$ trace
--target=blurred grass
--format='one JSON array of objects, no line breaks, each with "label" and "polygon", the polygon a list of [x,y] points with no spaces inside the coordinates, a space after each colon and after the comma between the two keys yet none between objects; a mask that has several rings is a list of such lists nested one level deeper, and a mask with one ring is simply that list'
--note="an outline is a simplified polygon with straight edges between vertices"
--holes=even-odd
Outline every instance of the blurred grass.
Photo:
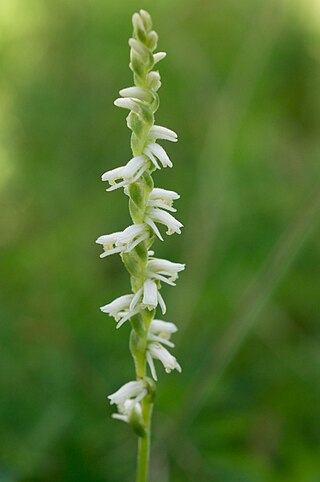
[{"label": "blurred grass", "polygon": [[128,352],[128,327],[115,333],[112,321],[101,315],[97,307],[126,291],[129,282],[118,258],[100,261],[93,241],[99,234],[127,226],[128,218],[126,201],[121,194],[106,195],[99,174],[129,159],[129,134],[125,126],[124,113],[111,106],[119,88],[131,84],[127,42],[132,12],[141,7],[151,10],[160,38],[159,47],[169,53],[161,68],[163,84],[157,122],[179,131],[180,143],[168,147],[175,169],[157,174],[157,184],[180,192],[179,217],[186,226],[182,236],[157,245],[158,255],[187,262],[188,267],[175,290],[165,292],[169,307],[168,317],[182,326],[175,351],[184,368],[183,375],[161,376],[155,414],[152,482],[217,481],[316,482],[320,480],[319,287],[319,229],[320,11],[317,1],[227,0],[139,2],[84,1],[3,0],[0,5],[0,200],[2,205],[0,248],[0,344],[1,429],[0,482],[101,481],[131,481],[135,462],[135,441],[127,427],[110,419],[111,410],[104,397],[133,375]]}]

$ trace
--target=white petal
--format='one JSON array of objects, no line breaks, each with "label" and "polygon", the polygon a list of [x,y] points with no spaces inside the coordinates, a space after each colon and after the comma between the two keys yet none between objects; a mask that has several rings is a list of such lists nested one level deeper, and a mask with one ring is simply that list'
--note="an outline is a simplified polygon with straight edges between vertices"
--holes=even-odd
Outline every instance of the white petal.
[{"label": "white petal", "polygon": [[163,241],[163,239],[159,230],[151,218],[147,217],[145,217],[145,221],[152,229],[155,233],[158,238],[162,241]]},{"label": "white petal", "polygon": [[126,415],[115,413],[113,415],[112,413],[112,418],[123,421],[127,423],[128,423],[128,416]]},{"label": "white petal", "polygon": [[169,213],[161,209],[155,208],[150,208],[149,213],[149,217],[154,220],[152,221],[158,222],[167,226],[167,234],[170,235],[174,233],[182,234],[181,233],[181,229],[179,228],[183,227],[183,224],[181,223]]},{"label": "white petal", "polygon": [[103,258],[111,255],[114,254],[120,253],[123,249],[120,247],[114,247],[116,248],[108,249],[99,255],[100,258]]},{"label": "white petal", "polygon": [[142,9],[140,9],[139,12],[141,18],[144,24],[146,29],[151,29],[152,27],[152,20],[150,15],[146,10]]},{"label": "white petal", "polygon": [[152,71],[148,73],[147,78],[147,84],[148,86],[156,91],[161,87],[161,83],[160,76],[159,72],[156,71]]},{"label": "white petal", "polygon": [[116,314],[125,309],[127,309],[133,297],[133,295],[124,295],[117,298],[113,301],[108,304],[105,305],[100,308],[103,312],[111,314],[111,316],[115,316],[112,314]]},{"label": "white petal", "polygon": [[130,252],[139,244],[143,241],[147,239],[149,237],[148,233],[144,233],[135,239],[136,240],[132,242],[125,251],[126,252]]},{"label": "white petal", "polygon": [[148,49],[139,41],[133,38],[130,38],[128,44],[129,42],[129,46],[142,58],[143,61],[148,55]]},{"label": "white petal", "polygon": [[171,201],[176,200],[180,198],[180,195],[174,191],[168,190],[161,188],[155,188],[151,191],[150,196],[150,198],[153,199],[162,199],[167,201]]},{"label": "white petal", "polygon": [[153,258],[153,259],[148,261],[148,270],[153,271],[164,274],[170,275],[175,274],[184,270],[185,268],[185,264],[172,262],[168,260],[164,259],[157,258]]},{"label": "white petal", "polygon": [[170,282],[174,281],[178,278],[178,274],[185,269],[185,265],[181,263],[173,263],[165,259],[153,258],[148,261],[147,266],[147,272],[150,278],[155,278],[165,281],[158,276],[161,275],[168,276],[166,282]]},{"label": "white petal", "polygon": [[155,65],[157,63],[166,57],[166,52],[159,52],[153,55]]},{"label": "white petal", "polygon": [[149,145],[148,143],[148,148],[160,161],[163,167],[168,167],[166,166],[172,167],[172,165],[173,165],[166,152],[159,144],[155,143],[150,143]]},{"label": "white petal", "polygon": [[167,204],[161,200],[158,199],[156,200],[149,199],[148,204],[148,206],[152,206],[151,207],[164,209],[172,212],[176,212],[177,210],[168,204]]},{"label": "white petal", "polygon": [[156,140],[156,139],[160,139],[167,140],[172,142],[176,142],[178,141],[177,136],[177,134],[173,131],[167,128],[160,126],[154,125],[150,130],[148,135],[149,139]]},{"label": "white petal", "polygon": [[127,399],[132,398],[138,396],[141,392],[145,392],[145,383],[142,381],[130,381],[122,386],[122,387],[112,394],[108,396],[109,399],[111,404],[117,404],[124,403]]},{"label": "white petal", "polygon": [[142,294],[143,290],[142,286],[134,295],[132,298],[132,300],[130,306],[130,310],[134,310]]},{"label": "white petal", "polygon": [[181,372],[181,367],[174,356],[165,348],[159,343],[150,343],[148,347],[148,350],[153,358],[159,359],[162,363],[167,373],[169,373],[173,370],[175,369],[180,372]]},{"label": "white petal", "polygon": [[135,399],[135,403],[138,404],[139,404],[140,401],[146,396],[148,392],[146,388],[144,390],[140,392],[140,393]]},{"label": "white petal", "polygon": [[[122,315],[120,321],[119,320],[116,326],[116,329],[118,329],[127,321],[138,313],[140,311],[137,309],[133,310],[128,310],[127,313],[126,313]],[[117,317],[120,318],[120,317],[121,316]]]},{"label": "white petal", "polygon": [[166,305],[162,296],[160,293],[160,291],[158,291],[158,301],[161,308],[161,309],[163,316],[166,312]]},{"label": "white petal", "polygon": [[156,169],[160,169],[160,167],[157,161],[150,148],[146,147],[144,150],[145,156],[146,154],[156,168]]},{"label": "white petal", "polygon": [[151,355],[148,351],[146,355],[146,356],[148,364],[150,368],[151,374],[154,380],[156,381],[158,380],[156,371],[152,356]]},{"label": "white petal", "polygon": [[156,319],[153,319],[150,326],[150,331],[154,333],[166,333],[171,334],[177,332],[178,328],[177,327],[174,323]]},{"label": "white petal", "polygon": [[156,279],[160,281],[164,282],[172,286],[176,286],[174,282],[173,282],[171,278],[167,278],[164,276],[154,272],[152,272],[150,270],[149,275],[152,279]]},{"label": "white petal", "polygon": [[122,178],[123,171],[125,167],[123,166],[116,168],[108,171],[103,174],[101,179],[104,181],[114,182],[114,180],[121,178]]},{"label": "white petal", "polygon": [[142,20],[140,15],[138,13],[134,13],[132,17],[132,21],[133,25],[136,30],[140,30],[143,32],[145,32],[145,28]]},{"label": "white petal", "polygon": [[[106,190],[111,191],[125,186],[130,183],[135,182],[143,173],[147,169],[149,164],[148,159],[144,156],[136,156],[129,161],[126,165],[107,172],[103,174],[102,179],[103,181],[107,181],[110,183],[111,187]],[[116,183],[117,179],[123,179],[123,181]]]},{"label": "white petal", "polygon": [[125,186],[126,185],[126,181],[124,181],[117,183],[113,184],[105,191],[110,192]]},{"label": "white petal", "polygon": [[153,97],[149,90],[144,88],[138,87],[128,87],[130,88],[125,88],[121,90],[120,90],[119,94],[123,97],[126,97],[139,99],[143,101],[151,102],[153,99]]},{"label": "white petal", "polygon": [[105,245],[114,244],[117,240],[121,232],[116,232],[111,234],[105,235],[101,235],[101,236],[97,238],[96,243],[98,244]]},{"label": "white petal", "polygon": [[175,346],[172,342],[167,339],[160,336],[149,333],[148,338],[149,341],[158,342],[168,346],[172,348]]},{"label": "white petal", "polygon": [[144,306],[145,306],[150,310],[154,309],[157,306],[158,302],[158,296],[157,298],[158,289],[157,285],[153,280],[149,279],[147,279],[144,283],[144,293],[142,302]]},{"label": "white petal", "polygon": [[138,103],[138,101],[128,98],[119,98],[114,101],[114,105],[118,107],[128,109],[133,111],[137,113],[138,115],[141,112],[140,107]]},{"label": "white petal", "polygon": [[141,235],[142,233],[143,235],[146,230],[146,228],[145,224],[135,224],[126,228],[123,232],[117,233],[118,234],[118,238],[117,242],[124,244],[127,244],[132,242],[136,237]]},{"label": "white petal", "polygon": [[125,178],[130,178],[134,176],[142,167],[146,166],[146,160],[145,156],[137,156],[130,159],[130,160],[125,167],[124,173],[123,173]]}]

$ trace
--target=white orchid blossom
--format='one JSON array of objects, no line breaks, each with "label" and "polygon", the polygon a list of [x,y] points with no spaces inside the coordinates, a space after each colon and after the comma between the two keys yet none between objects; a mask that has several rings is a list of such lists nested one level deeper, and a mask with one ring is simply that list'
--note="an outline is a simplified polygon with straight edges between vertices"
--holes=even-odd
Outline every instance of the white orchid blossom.
[{"label": "white orchid blossom", "polygon": [[181,367],[174,356],[170,354],[171,353],[158,342],[149,342],[147,350],[147,361],[149,365],[152,376],[157,381],[157,376],[153,359],[157,359],[160,360],[164,367],[166,372],[169,373],[175,369],[179,372],[182,371]]},{"label": "white orchid blossom", "polygon": [[106,181],[109,182],[110,186],[106,191],[112,191],[119,188],[124,187],[132,183],[137,181],[148,168],[150,164],[148,160],[144,155],[140,155],[132,158],[128,163],[124,166],[119,167],[106,172],[102,176],[102,181]]},{"label": "white orchid blossom", "polygon": [[159,208],[173,212],[176,212],[176,210],[173,206],[173,201],[174,201],[180,198],[179,194],[175,192],[159,188],[155,188],[151,191],[148,202],[148,206],[154,208]]},{"label": "white orchid blossom", "polygon": [[125,384],[118,390],[112,394],[108,396],[111,404],[118,404],[116,405],[122,404],[126,402],[126,400],[132,399],[136,403],[140,402],[147,394],[148,392],[146,384],[142,379],[138,381],[131,381]]},{"label": "white orchid blossom", "polygon": [[121,232],[117,232],[112,234],[100,236],[95,242],[103,246],[104,252],[99,256],[102,258],[108,256],[112,254],[123,252],[129,252],[133,250],[136,246],[149,237],[149,228],[144,224],[133,224]]},{"label": "white orchid blossom", "polygon": [[[146,214],[145,221],[152,229],[158,238],[163,241],[161,234],[156,224],[159,223],[166,226],[167,230],[166,233],[171,236],[174,233],[181,234],[181,229],[184,225],[176,219],[173,215],[163,209],[156,208],[151,206],[146,209]],[[168,209],[167,207],[164,209]]]},{"label": "white orchid blossom", "polygon": [[[131,140],[132,158],[125,165],[106,171],[101,178],[109,184],[107,191],[123,188],[124,192],[129,198],[129,205],[132,222],[125,230],[99,236],[96,242],[104,248],[99,257],[104,258],[118,253],[130,275],[132,292],[117,298],[113,301],[101,307],[101,311],[114,318],[117,329],[128,321],[132,329],[130,340],[130,349],[135,363],[136,379],[124,384],[119,390],[108,396],[110,403],[117,406],[118,412],[112,417],[128,423],[145,444],[145,454],[149,449],[151,412],[155,388],[154,383],[148,376],[149,369],[154,380],[157,380],[154,360],[159,360],[168,374],[173,370],[181,371],[181,366],[167,348],[173,348],[172,336],[178,329],[174,323],[153,318],[160,309],[163,315],[166,313],[166,304],[161,293],[162,283],[174,286],[179,274],[185,268],[184,264],[154,257],[153,244],[156,238],[163,240],[159,227],[160,224],[166,227],[166,234],[181,233],[182,223],[171,214],[177,212],[173,204],[180,196],[174,191],[154,187],[153,172],[173,165],[169,155],[159,143],[163,141],[177,142],[177,135],[173,130],[155,124],[155,113],[159,105],[158,91],[161,85],[160,74],[153,66],[166,57],[165,52],[155,52],[158,37],[152,26],[150,15],[144,9],[133,15],[133,37],[129,40],[130,52],[130,68],[134,74],[134,85],[120,90],[120,97],[113,103],[118,107],[128,110],[127,125],[132,132]],[[139,454],[139,464],[146,463],[147,458],[141,459]],[[145,481],[146,467],[142,467],[142,473]]]},{"label": "white orchid blossom", "polygon": [[155,319],[151,322],[148,334],[148,341],[152,342],[158,342],[173,348],[174,344],[170,341],[171,335],[177,331],[177,326],[173,323]]},{"label": "white orchid blossom", "polygon": [[185,269],[185,264],[178,263],[174,263],[170,261],[163,259],[153,258],[148,261],[147,266],[147,274],[150,278],[158,280],[174,286],[176,281],[178,277],[178,273]]},{"label": "white orchid blossom", "polygon": [[133,293],[128,295],[124,295],[116,299],[112,302],[108,304],[103,306],[100,308],[102,312],[109,314],[109,316],[113,317],[117,323],[116,328],[120,328],[124,323],[134,316],[139,312],[139,306],[136,304],[134,309],[131,309],[130,306],[134,297]]}]

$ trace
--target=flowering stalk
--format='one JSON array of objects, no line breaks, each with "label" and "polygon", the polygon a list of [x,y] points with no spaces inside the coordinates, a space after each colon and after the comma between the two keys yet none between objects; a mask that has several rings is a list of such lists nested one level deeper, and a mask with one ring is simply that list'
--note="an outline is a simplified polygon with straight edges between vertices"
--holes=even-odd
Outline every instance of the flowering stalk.
[{"label": "flowering stalk", "polygon": [[[133,72],[134,86],[120,90],[120,98],[115,101],[115,105],[130,111],[127,117],[127,125],[132,132],[131,139],[132,159],[125,165],[109,171],[103,174],[102,180],[109,183],[108,192],[122,187],[129,198],[129,209],[133,224],[122,231],[101,236],[96,241],[103,246],[102,258],[118,252],[130,276],[132,291],[103,306],[101,310],[115,319],[117,329],[127,321],[131,322],[130,349],[135,364],[136,380],[128,382],[117,391],[108,397],[111,403],[117,405],[118,411],[113,417],[129,423],[139,438],[137,482],[146,482],[148,477],[148,467],[150,444],[151,418],[157,376],[154,360],[160,360],[167,372],[181,369],[176,359],[167,349],[174,346],[170,339],[171,335],[178,329],[175,324],[154,318],[158,304],[164,316],[167,307],[161,293],[161,287],[163,283],[174,286],[179,273],[186,265],[154,257],[154,253],[151,248],[156,238],[163,239],[159,225],[165,225],[167,235],[181,232],[182,225],[171,213],[176,211],[172,203],[180,197],[176,192],[154,187],[152,173],[160,168],[172,167],[172,162],[158,140],[178,141],[176,133],[169,129],[154,124],[154,116],[159,106],[159,98],[157,92],[161,85],[159,73],[153,67],[167,55],[163,52],[153,53],[157,45],[158,35],[152,29],[151,17],[146,11],[141,10],[133,15],[133,38],[129,39],[130,51],[130,68]],[[148,378],[147,367],[149,367],[152,378]]]}]

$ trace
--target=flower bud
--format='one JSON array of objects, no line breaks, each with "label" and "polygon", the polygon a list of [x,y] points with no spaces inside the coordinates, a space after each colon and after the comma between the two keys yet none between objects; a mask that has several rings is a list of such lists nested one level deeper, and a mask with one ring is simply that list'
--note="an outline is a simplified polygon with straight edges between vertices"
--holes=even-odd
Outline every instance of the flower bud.
[{"label": "flower bud", "polygon": [[139,13],[145,27],[146,31],[150,31],[152,27],[152,20],[150,14],[146,11],[142,9],[141,9]]},{"label": "flower bud", "polygon": [[158,40],[158,34],[154,31],[150,31],[148,35],[148,47],[149,47],[151,51],[154,51],[156,49]]},{"label": "flower bud", "polygon": [[130,113],[127,117],[127,125],[129,129],[133,131],[138,138],[141,138],[144,128],[144,124],[140,118],[136,113],[132,112],[130,112]]},{"label": "flower bud", "polygon": [[145,73],[144,65],[143,64],[139,55],[133,50],[131,50],[130,57],[130,62],[129,66],[130,68],[134,73],[136,75],[140,78],[143,78]]},{"label": "flower bud", "polygon": [[149,88],[154,90],[157,91],[161,86],[160,74],[156,71],[151,71],[153,72],[148,73],[147,78],[147,84]]},{"label": "flower bud", "polygon": [[144,24],[139,14],[137,13],[135,13],[132,18],[133,27],[134,31],[134,35],[140,40],[143,42],[147,41],[146,40],[146,33]]},{"label": "flower bud", "polygon": [[136,435],[143,438],[146,436],[145,426],[144,423],[140,404],[136,404],[130,411],[128,415],[128,422],[131,426]]}]

